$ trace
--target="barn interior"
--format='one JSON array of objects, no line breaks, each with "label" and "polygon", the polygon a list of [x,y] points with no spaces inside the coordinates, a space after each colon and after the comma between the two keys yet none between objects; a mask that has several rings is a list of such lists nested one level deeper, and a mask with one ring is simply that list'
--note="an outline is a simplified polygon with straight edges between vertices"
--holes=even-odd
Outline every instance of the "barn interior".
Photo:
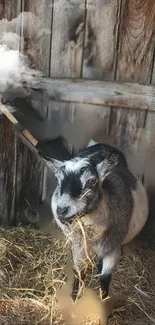
[{"label": "barn interior", "polygon": [[[18,71],[6,76],[2,62],[0,62],[0,176],[0,258],[1,262],[0,273],[0,324],[21,325],[77,324],[142,325],[151,325],[155,323],[155,289],[154,272],[155,258],[154,254],[155,222],[154,214],[155,180],[154,172],[155,152],[154,142],[155,100],[155,41],[154,37],[155,27],[155,4],[153,0],[75,0],[3,0],[0,6],[0,60],[2,50],[19,52]],[[65,270],[67,258],[67,251],[62,235],[54,224],[50,204],[51,197],[57,180],[40,158],[38,152],[59,159],[68,159],[76,154],[78,149],[86,146],[90,138],[116,146],[124,152],[131,170],[140,178],[147,188],[149,200],[149,219],[144,229],[123,257],[114,275],[112,289],[116,295],[110,303],[104,302],[100,305],[91,294],[99,291],[97,276],[91,277],[97,270],[89,270],[87,287],[93,289],[86,301],[88,315],[92,310],[98,315],[95,319],[91,314],[82,321],[77,317],[71,319],[66,310],[73,310],[68,297],[65,313],[61,307],[64,302],[56,296],[66,280]],[[76,307],[82,318],[82,307]]]}]

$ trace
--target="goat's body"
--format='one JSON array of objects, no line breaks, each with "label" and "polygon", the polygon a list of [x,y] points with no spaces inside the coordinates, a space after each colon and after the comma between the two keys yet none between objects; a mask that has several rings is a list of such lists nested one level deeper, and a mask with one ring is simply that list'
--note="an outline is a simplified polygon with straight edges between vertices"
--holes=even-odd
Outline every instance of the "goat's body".
[{"label": "goat's body", "polygon": [[[116,266],[121,256],[121,246],[129,243],[135,238],[144,226],[148,217],[148,201],[146,192],[141,182],[129,170],[125,157],[121,151],[111,146],[104,144],[96,144],[80,151],[78,155],[73,159],[64,163],[59,162],[55,162],[55,165],[59,165],[59,171],[58,175],[59,183],[52,198],[52,209],[57,223],[71,243],[74,265],[80,271],[96,256],[100,264],[99,271],[101,274],[101,287],[105,287],[107,296],[112,272]],[[83,215],[78,219],[77,214]]]},{"label": "goat's body", "polygon": [[124,245],[129,243],[138,235],[145,225],[148,218],[148,211],[149,213],[148,204],[148,199],[146,191],[140,180],[137,180],[137,189],[132,191],[132,195],[134,200],[134,206],[133,211],[130,222],[129,223],[128,232],[122,243]]},{"label": "goat's body", "polygon": [[[117,248],[127,244],[135,238],[144,226],[148,217],[148,201],[146,191],[140,180],[136,179],[136,188],[131,190],[131,197],[127,192],[125,199],[123,196],[122,201],[124,201],[124,209],[129,204],[128,209],[129,213],[125,215],[125,211],[116,208],[118,203],[119,208],[121,204],[119,196],[115,198],[115,202],[109,208],[108,197],[104,196],[100,203],[99,207],[93,212],[82,217],[79,221],[85,233],[83,234],[77,218],[72,224],[66,225],[59,222],[59,225],[67,238],[70,240],[72,249],[74,263],[77,268],[82,269],[85,263],[89,263],[88,256],[90,259],[95,256],[104,259],[105,255],[110,253]],[[114,210],[114,213],[110,212]],[[131,198],[132,196],[133,204]],[[130,203],[126,201],[127,199]]]}]

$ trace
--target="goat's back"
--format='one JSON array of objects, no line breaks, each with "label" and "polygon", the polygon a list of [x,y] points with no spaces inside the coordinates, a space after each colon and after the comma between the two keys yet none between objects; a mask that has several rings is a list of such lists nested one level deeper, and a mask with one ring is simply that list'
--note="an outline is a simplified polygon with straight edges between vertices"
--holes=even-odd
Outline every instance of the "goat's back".
[{"label": "goat's back", "polygon": [[140,232],[144,226],[148,218],[148,214],[149,210],[148,205],[148,199],[146,191],[140,180],[137,180],[137,186],[135,190],[132,190],[132,194],[134,201],[134,206],[133,211],[129,225],[128,233],[127,234],[122,244],[127,244],[133,240]]}]

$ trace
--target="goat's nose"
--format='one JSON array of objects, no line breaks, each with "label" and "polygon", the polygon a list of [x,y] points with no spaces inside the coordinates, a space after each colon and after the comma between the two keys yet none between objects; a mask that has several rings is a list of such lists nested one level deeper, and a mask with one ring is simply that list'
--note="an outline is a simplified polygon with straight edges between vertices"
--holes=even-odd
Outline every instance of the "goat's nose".
[{"label": "goat's nose", "polygon": [[64,207],[57,207],[57,213],[60,218],[65,216],[67,213],[69,209],[70,208],[66,206]]}]

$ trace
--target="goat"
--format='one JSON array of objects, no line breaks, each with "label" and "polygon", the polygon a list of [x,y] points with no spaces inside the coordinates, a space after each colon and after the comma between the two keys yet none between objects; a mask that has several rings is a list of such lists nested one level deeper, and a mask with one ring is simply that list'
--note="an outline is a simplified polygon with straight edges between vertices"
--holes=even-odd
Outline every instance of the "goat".
[{"label": "goat", "polygon": [[[95,255],[97,259],[102,296],[104,300],[109,294],[109,288],[111,281],[113,272],[120,259],[121,255],[122,247],[132,241],[145,225],[148,217],[148,200],[146,191],[141,182],[129,169],[124,154],[118,149],[110,145],[103,143],[97,143],[91,140],[86,148],[80,150],[75,157],[67,161],[61,161],[50,158],[47,163],[54,173],[57,179],[57,185],[51,199],[51,208],[55,219],[57,223],[71,243],[72,252],[74,267],[84,282],[86,272],[85,261],[91,262],[90,258]],[[87,253],[82,240],[80,223],[75,228],[75,222],[79,217],[84,229],[87,246]],[[80,278],[75,276],[72,295],[74,301],[77,296],[77,290],[80,284]]]}]

